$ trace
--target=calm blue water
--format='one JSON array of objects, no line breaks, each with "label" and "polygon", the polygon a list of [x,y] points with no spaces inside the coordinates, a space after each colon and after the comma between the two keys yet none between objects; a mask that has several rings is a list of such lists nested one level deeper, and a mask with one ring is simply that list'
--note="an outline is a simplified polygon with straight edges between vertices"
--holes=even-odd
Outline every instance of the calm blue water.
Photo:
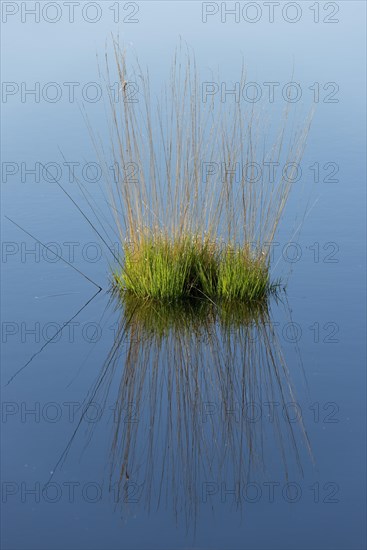
[{"label": "calm blue water", "polygon": [[[3,547],[9,549],[159,549],[164,548],[263,549],[365,549],[365,430],[366,426],[365,333],[365,57],[364,2],[280,2],[270,23],[267,3],[240,3],[239,21],[221,11],[221,3],[181,2],[114,3],[109,1],[76,5],[73,23],[65,3],[40,4],[39,23],[18,2],[3,2],[2,46],[3,88],[2,201],[2,461]],[[170,320],[170,334],[160,334],[158,324],[115,307],[108,293],[108,260],[96,235],[56,184],[31,172],[37,162],[49,165],[81,206],[86,203],[69,176],[60,149],[97,200],[101,200],[100,186],[87,163],[97,162],[80,109],[85,108],[95,131],[106,136],[103,101],[91,102],[98,77],[95,54],[102,56],[111,32],[116,32],[150,69],[155,86],[162,80],[180,35],[194,48],[203,79],[211,82],[218,68],[228,89],[235,83],[243,55],[249,78],[260,89],[266,113],[278,112],[286,106],[282,91],[288,82],[297,81],[302,97],[293,105],[299,121],[314,103],[316,110],[298,182],[277,236],[273,262],[274,274],[288,280],[287,294],[262,317],[255,315],[245,327],[225,327],[207,311],[200,322]],[[101,291],[77,271],[56,258],[8,220],[7,215],[101,286]],[[268,102],[269,83],[274,83],[274,102]],[[306,210],[302,230],[295,231]],[[76,101],[69,99],[73,86]]]}]

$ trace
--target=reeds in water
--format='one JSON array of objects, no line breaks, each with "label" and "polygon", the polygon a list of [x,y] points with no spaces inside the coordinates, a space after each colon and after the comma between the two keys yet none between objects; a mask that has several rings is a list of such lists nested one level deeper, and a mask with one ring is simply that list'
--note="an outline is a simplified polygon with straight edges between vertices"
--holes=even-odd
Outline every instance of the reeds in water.
[{"label": "reeds in water", "polygon": [[[297,167],[302,155],[309,128],[309,120],[300,130],[289,135],[288,128],[289,108],[281,116],[280,124],[270,143],[263,112],[252,105],[244,109],[243,102],[221,103],[214,96],[204,97],[194,54],[179,47],[174,56],[170,76],[160,95],[153,98],[149,71],[144,71],[137,60],[135,70],[128,67],[126,54],[116,43],[113,56],[124,101],[116,102],[112,93],[109,102],[111,149],[114,165],[128,171],[132,177],[114,177],[107,171],[109,200],[123,250],[123,256],[113,271],[113,284],[123,291],[140,297],[171,301],[199,295],[214,300],[258,301],[266,298],[276,285],[270,279],[270,264],[269,251],[294,181],[290,172]],[[278,165],[282,159],[291,169],[269,178],[265,169],[259,177],[256,167]],[[239,80],[241,88],[246,83],[245,72],[242,66]],[[111,65],[106,55],[107,79],[111,83]]]}]

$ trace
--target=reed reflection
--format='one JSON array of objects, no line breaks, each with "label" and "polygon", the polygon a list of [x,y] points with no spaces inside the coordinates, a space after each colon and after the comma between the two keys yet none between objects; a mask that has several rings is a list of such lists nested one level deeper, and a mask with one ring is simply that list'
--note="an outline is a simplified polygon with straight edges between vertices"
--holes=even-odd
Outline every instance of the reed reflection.
[{"label": "reed reflection", "polygon": [[[109,466],[109,487],[119,503],[137,502],[149,510],[163,506],[174,511],[178,519],[183,516],[188,525],[194,525],[200,506],[207,501],[206,489],[209,483],[225,483],[230,487],[240,487],[274,463],[280,463],[286,481],[290,465],[302,474],[301,456],[311,448],[301,418],[294,417],[294,409],[288,406],[296,401],[289,375],[268,306],[225,305],[219,306],[209,301],[197,300],[174,305],[138,300],[131,297],[112,296],[115,307],[121,309],[120,320],[113,345],[94,388],[89,394],[90,400],[111,405],[111,394],[113,398],[114,417]],[[240,505],[241,497],[235,495],[234,499]]]}]

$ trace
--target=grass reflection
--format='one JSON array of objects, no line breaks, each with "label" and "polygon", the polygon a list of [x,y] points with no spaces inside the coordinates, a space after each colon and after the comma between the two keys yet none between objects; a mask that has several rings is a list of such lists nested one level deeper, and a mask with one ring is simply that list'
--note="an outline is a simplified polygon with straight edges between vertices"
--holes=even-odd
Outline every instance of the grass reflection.
[{"label": "grass reflection", "polygon": [[114,418],[109,469],[109,486],[119,502],[129,502],[128,494],[134,482],[139,488],[131,494],[138,497],[139,507],[144,503],[149,511],[164,506],[174,511],[177,518],[183,515],[188,525],[194,525],[199,507],[205,500],[204,490],[208,482],[225,482],[229,486],[241,486],[261,471],[266,471],[269,461],[280,465],[286,481],[290,465],[296,464],[302,474],[301,456],[305,447],[310,452],[309,442],[301,419],[294,418],[287,404],[295,402],[293,389],[268,305],[217,305],[206,300],[193,300],[171,304],[135,299],[127,293],[124,300],[112,298],[116,308],[121,308],[120,320],[113,345],[91,395],[91,400],[110,404],[113,393]]}]

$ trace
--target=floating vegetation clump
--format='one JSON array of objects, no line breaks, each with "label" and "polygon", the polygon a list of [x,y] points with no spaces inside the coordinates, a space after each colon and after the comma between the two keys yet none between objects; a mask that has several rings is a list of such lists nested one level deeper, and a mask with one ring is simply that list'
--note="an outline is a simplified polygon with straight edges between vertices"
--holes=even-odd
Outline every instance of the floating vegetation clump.
[{"label": "floating vegetation clump", "polygon": [[[288,132],[289,107],[280,114],[280,123],[268,129],[262,108],[236,101],[219,101],[206,82],[200,81],[195,59],[188,49],[183,52],[181,45],[175,54],[169,78],[158,96],[153,96],[149,72],[142,69],[138,62],[133,70],[128,67],[125,53],[116,43],[113,56],[123,101],[116,101],[112,90],[109,103],[111,148],[115,171],[106,169],[105,177],[108,181],[108,198],[123,251],[113,269],[113,284],[122,292],[130,293],[138,297],[170,302],[179,299],[199,296],[211,300],[251,302],[264,300],[277,287],[270,275],[270,250],[290,192],[304,148],[309,128],[309,121],[300,130]],[[243,66],[239,75],[240,90],[246,84],[245,72]],[[107,57],[107,81],[111,84],[111,68]]]},{"label": "floating vegetation clump", "polygon": [[144,238],[137,248],[125,246],[125,258],[124,269],[114,272],[114,284],[119,288],[127,291],[140,298],[149,297],[154,299],[172,301],[176,299],[197,297],[201,298],[244,301],[261,300],[272,291],[276,290],[277,285],[270,282],[268,266],[266,259],[254,257],[243,248],[233,249],[229,246],[223,251],[204,241],[196,238],[183,237],[172,240],[164,238]]}]

